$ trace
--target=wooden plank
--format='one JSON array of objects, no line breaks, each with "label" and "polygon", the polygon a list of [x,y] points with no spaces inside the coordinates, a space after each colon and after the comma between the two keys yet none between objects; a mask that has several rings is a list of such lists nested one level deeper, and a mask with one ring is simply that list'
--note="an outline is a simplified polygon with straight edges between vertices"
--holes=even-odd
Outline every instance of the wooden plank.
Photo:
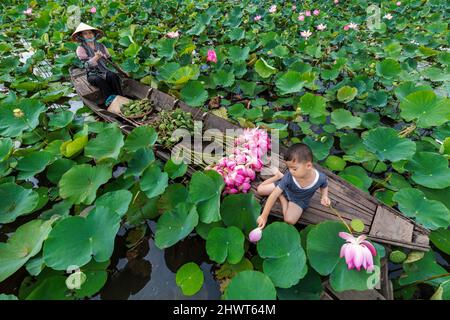
[{"label": "wooden plank", "polygon": [[386,300],[394,300],[393,287],[392,283],[389,279],[388,261],[387,258],[389,255],[389,250],[386,250],[386,255],[385,257],[381,259],[380,272],[380,281],[381,291]]},{"label": "wooden plank", "polygon": [[341,292],[334,291],[329,283],[329,281],[325,281],[323,284],[327,291],[331,292],[331,296],[335,296],[337,299],[342,300],[386,300],[386,298],[379,292],[375,289],[366,290],[362,291],[354,290],[348,290]]},{"label": "wooden plank", "polygon": [[413,234],[414,224],[413,224],[402,216],[391,211],[382,206],[378,206],[372,226],[370,230],[369,235],[374,237],[387,239],[402,242],[406,242],[410,243],[414,240],[412,238]]},{"label": "wooden plank", "polygon": [[320,299],[321,300],[335,300],[325,291],[323,291],[321,296]]}]

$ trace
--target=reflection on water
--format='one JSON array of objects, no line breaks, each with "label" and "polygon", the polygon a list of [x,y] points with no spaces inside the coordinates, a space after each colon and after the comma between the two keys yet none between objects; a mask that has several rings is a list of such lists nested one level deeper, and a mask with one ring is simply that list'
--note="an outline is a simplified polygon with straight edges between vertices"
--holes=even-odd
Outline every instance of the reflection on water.
[{"label": "reflection on water", "polygon": [[[116,239],[116,245],[109,269],[112,271],[106,284],[100,292],[92,299],[103,299],[107,300],[126,299],[138,300],[143,299],[220,299],[219,283],[213,278],[212,271],[214,263],[210,261],[205,250],[205,241],[198,236],[190,236],[169,248],[161,251],[154,245],[153,236],[156,226],[155,222],[150,222],[152,233],[136,249],[127,252],[125,244],[125,235],[119,235]],[[193,296],[188,297],[183,295],[175,280],[176,271],[186,262],[196,262],[203,271],[205,280],[201,290]]]}]

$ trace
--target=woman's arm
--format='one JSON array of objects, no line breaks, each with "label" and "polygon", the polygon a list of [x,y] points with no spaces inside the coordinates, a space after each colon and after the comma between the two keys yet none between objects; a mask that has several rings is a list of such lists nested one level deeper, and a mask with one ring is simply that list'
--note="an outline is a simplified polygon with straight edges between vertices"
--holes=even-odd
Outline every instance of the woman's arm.
[{"label": "woman's arm", "polygon": [[84,62],[88,64],[90,66],[96,66],[97,64],[97,62],[101,56],[97,54],[93,57],[89,59],[89,57],[87,54],[85,49],[81,46],[79,46],[76,51],[76,53],[79,59]]},{"label": "woman's arm", "polygon": [[279,196],[282,194],[283,191],[278,185],[272,192],[269,196],[264,207],[263,211],[260,216],[259,216],[257,221],[260,228],[264,228],[266,222],[271,210]]}]

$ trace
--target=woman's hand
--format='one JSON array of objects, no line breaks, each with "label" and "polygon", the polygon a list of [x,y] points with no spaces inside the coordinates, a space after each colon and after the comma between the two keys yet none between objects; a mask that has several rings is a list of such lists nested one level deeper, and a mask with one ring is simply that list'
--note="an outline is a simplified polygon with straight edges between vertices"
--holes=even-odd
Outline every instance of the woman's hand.
[{"label": "woman's hand", "polygon": [[97,61],[101,58],[105,56],[104,55],[101,51],[96,51],[95,54],[94,59],[95,57],[96,62]]},{"label": "woman's hand", "polygon": [[264,215],[260,215],[257,219],[257,223],[259,228],[263,229],[265,226],[267,221],[267,217],[263,216]]}]

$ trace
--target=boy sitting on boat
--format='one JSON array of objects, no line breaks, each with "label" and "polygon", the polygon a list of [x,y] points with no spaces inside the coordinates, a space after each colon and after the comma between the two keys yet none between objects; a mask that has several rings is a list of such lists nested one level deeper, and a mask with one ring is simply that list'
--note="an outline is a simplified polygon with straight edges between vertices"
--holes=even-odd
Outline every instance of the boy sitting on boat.
[{"label": "boy sitting on boat", "polygon": [[258,227],[262,229],[266,224],[268,216],[277,199],[280,200],[284,217],[284,221],[290,224],[296,224],[304,211],[308,208],[310,200],[318,188],[321,192],[321,204],[325,206],[330,206],[330,201],[328,194],[328,184],[326,175],[314,168],[312,151],[306,144],[298,143],[291,146],[283,157],[289,170],[284,174],[277,169],[274,169],[274,176],[266,180],[259,185],[257,189],[258,194],[262,196],[269,196],[264,207],[263,211],[257,220]]}]

